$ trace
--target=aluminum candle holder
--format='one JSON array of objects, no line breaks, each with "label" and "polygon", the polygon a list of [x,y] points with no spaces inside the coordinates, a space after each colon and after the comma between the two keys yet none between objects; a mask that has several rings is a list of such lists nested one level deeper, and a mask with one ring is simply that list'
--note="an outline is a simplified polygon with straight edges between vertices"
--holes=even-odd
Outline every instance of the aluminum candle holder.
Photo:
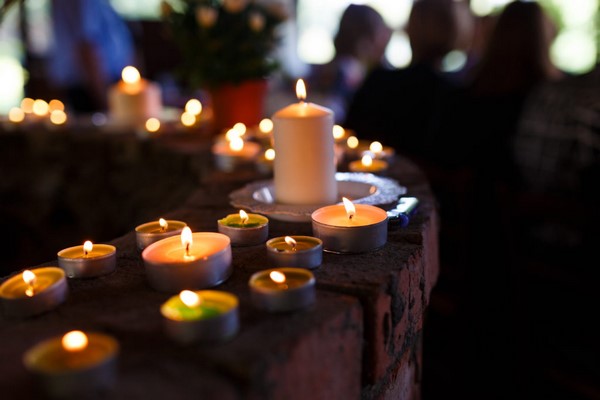
[{"label": "aluminum candle holder", "polygon": [[186,226],[185,222],[174,220],[165,220],[166,228],[162,227],[159,221],[155,221],[142,224],[136,227],[135,231],[136,233],[136,242],[138,250],[141,251],[146,247],[159,240],[169,237],[181,234],[182,229]]},{"label": "aluminum candle holder", "polygon": [[252,275],[249,281],[249,285],[253,304],[258,308],[271,312],[287,312],[306,308],[313,304],[316,299],[315,278],[311,271],[303,268],[290,268],[285,267],[260,271]]},{"label": "aluminum candle holder", "polygon": [[116,267],[116,249],[113,245],[99,244],[94,244],[92,250],[86,253],[85,245],[76,246],[64,249],[58,252],[58,263],[61,268],[65,270],[66,274],[69,278],[89,278],[104,275],[113,272]]},{"label": "aluminum candle holder", "polygon": [[[0,302],[5,316],[9,318],[23,318],[39,314],[53,309],[65,301],[68,295],[68,288],[65,273],[61,268],[53,267],[43,267],[30,270],[24,271],[6,280],[0,287]],[[27,272],[31,275],[29,283],[27,281]]]},{"label": "aluminum candle holder", "polygon": [[322,261],[323,243],[321,239],[315,237],[305,236],[288,236],[273,238],[266,242],[267,256],[274,266],[281,267],[291,267],[313,269],[321,265]]}]

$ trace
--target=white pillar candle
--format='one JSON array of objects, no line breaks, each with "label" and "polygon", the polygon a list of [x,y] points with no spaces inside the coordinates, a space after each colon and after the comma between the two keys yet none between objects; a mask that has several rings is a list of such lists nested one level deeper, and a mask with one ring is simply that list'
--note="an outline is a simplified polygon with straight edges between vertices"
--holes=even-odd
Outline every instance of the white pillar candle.
[{"label": "white pillar candle", "polygon": [[334,118],[333,112],[329,109],[309,102],[305,102],[306,92],[303,81],[299,80],[296,88],[299,102],[288,106],[276,112],[273,116],[274,147],[276,155],[274,162],[274,187],[276,202],[283,204],[332,204],[336,202],[338,197],[337,184],[335,177],[336,169],[334,151],[334,139],[332,133]]}]

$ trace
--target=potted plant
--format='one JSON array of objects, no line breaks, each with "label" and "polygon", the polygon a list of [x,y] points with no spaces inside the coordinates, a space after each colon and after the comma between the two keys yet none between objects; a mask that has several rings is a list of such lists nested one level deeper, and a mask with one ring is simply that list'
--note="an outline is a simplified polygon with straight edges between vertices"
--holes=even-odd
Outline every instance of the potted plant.
[{"label": "potted plant", "polygon": [[[286,18],[282,4],[270,2],[270,5],[251,0],[181,0],[177,2],[174,0],[170,3],[163,3],[163,19],[167,23],[173,38],[181,52],[182,60],[179,71],[187,84],[207,90],[210,94],[214,116],[214,129],[221,129],[232,125],[236,122],[243,122],[249,125],[256,125],[262,117],[263,100],[267,87],[267,77],[281,66],[272,53],[279,41],[278,27]],[[235,114],[225,114],[226,109]]]}]

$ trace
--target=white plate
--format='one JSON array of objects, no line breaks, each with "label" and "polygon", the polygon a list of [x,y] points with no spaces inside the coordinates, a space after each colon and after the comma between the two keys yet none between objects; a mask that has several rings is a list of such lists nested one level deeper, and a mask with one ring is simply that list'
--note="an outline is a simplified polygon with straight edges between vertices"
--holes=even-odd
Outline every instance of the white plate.
[{"label": "white plate", "polygon": [[[276,203],[273,184],[273,180],[262,180],[253,182],[241,188],[230,193],[230,204],[237,208],[241,208],[265,215],[278,220],[294,222],[310,222],[312,212],[328,204],[312,205],[293,205]],[[336,176],[340,203],[342,197],[346,197],[356,204],[384,205],[395,202],[398,198],[406,193],[406,188],[393,179],[382,177],[369,173],[337,172]]]}]

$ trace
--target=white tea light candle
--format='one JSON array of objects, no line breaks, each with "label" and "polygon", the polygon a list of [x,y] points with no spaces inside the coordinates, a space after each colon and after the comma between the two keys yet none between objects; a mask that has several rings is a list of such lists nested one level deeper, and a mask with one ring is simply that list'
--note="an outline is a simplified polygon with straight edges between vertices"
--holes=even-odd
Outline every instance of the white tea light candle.
[{"label": "white tea light candle", "polygon": [[323,242],[319,238],[307,236],[286,236],[271,239],[266,242],[267,256],[270,261],[276,266],[281,267],[292,267],[312,269],[321,265],[322,261]]},{"label": "white tea light candle", "polygon": [[113,271],[116,267],[116,247],[105,244],[94,244],[90,241],[86,241],[83,245],[66,248],[57,253],[59,266],[64,270],[69,278],[88,278],[95,277],[107,274]]}]

